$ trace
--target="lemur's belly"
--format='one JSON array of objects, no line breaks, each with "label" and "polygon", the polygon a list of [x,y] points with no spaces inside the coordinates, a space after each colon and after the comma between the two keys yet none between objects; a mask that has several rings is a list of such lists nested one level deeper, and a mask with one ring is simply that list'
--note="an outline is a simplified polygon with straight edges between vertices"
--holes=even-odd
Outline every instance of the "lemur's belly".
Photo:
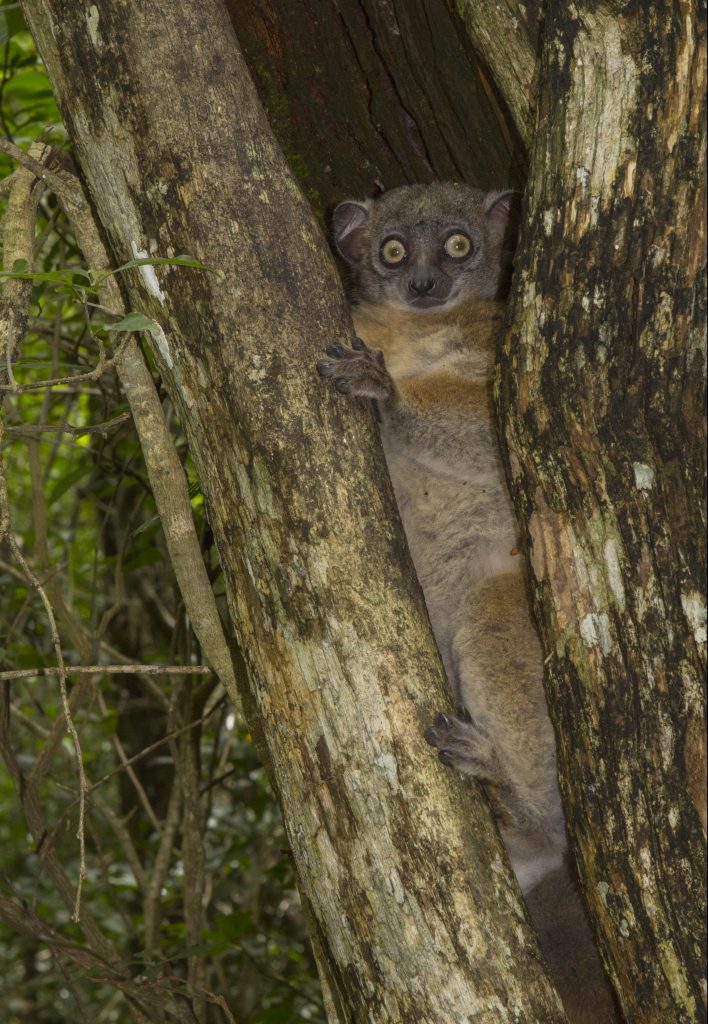
[{"label": "lemur's belly", "polygon": [[387,446],[384,434],[384,445],[388,466],[411,553],[424,593],[432,625],[448,673],[452,679],[451,644],[475,583],[487,577],[512,571],[522,572],[522,566],[516,552],[516,525],[504,479],[491,476],[483,480],[463,479],[426,466]]}]

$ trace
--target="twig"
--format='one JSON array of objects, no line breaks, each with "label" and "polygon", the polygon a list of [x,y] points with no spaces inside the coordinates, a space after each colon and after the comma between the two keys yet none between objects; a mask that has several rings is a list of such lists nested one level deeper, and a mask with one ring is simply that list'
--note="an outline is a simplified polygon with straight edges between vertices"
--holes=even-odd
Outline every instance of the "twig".
[{"label": "twig", "polygon": [[[178,772],[183,794],[182,807],[182,836],[181,849],[184,883],[182,899],[186,942],[188,947],[198,947],[203,930],[204,912],[205,865],[204,834],[204,810],[200,792],[200,761],[198,737],[190,733],[182,736],[178,745]],[[195,993],[193,1010],[197,1019],[202,1022],[207,1014],[204,1000],[205,968],[204,960],[200,952],[190,952],[187,958],[187,978]],[[205,689],[208,683],[202,683],[198,689],[183,694],[180,711],[182,717],[190,720],[197,716],[201,717],[209,694]]]},{"label": "twig", "polygon": [[289,989],[306,1002],[316,1007],[320,1010],[324,1008],[323,1004],[320,1000],[305,993],[296,985],[279,972],[264,967],[257,957],[242,943],[237,942],[235,945],[253,964],[257,971],[265,977],[278,983]]},{"label": "twig", "polygon": [[[156,834],[160,837],[162,830],[160,823],[145,790],[133,768],[129,763],[129,758],[118,735],[114,734],[112,738],[112,743],[120,761],[137,794],[138,799],[151,823]],[[109,713],[102,694],[99,690],[98,696],[99,708],[104,717]]]},{"label": "twig", "polygon": [[154,953],[158,943],[161,915],[161,895],[163,884],[168,872],[175,840],[181,821],[181,809],[183,797],[181,783],[177,773],[177,758],[174,757],[175,773],[173,777],[167,809],[159,842],[143,903],[144,911],[144,933],[145,951],[148,956]]},{"label": "twig", "polygon": [[105,819],[111,828],[122,848],[125,857],[135,878],[137,884],[142,894],[146,891],[148,882],[146,872],[138,854],[129,831],[123,819],[112,809],[107,801],[97,792],[92,792],[92,804]]},{"label": "twig", "polygon": [[197,992],[207,1001],[212,1004],[217,1006],[221,1009],[228,1024],[237,1024],[236,1020],[229,1008],[223,996],[219,996],[207,989],[188,980],[171,974],[170,979],[172,983],[184,986],[191,992]]},{"label": "twig", "polygon": [[[84,769],[80,739],[71,715],[62,647],[53,608],[47,592],[28,564],[12,532],[9,500],[3,462],[0,457],[0,539],[7,539],[10,550],[30,586],[36,591],[44,605],[56,658],[60,693],[67,728],[71,737],[76,755],[79,784],[79,807],[77,837],[79,841],[79,873],[73,912],[73,920],[79,922],[82,885],[86,874],[85,847],[85,821],[87,782]],[[32,262],[35,211],[38,193],[24,175],[18,175],[11,191],[4,231],[5,259],[24,259],[29,266]],[[5,345],[8,369],[12,380],[11,360],[16,346],[22,338],[27,320],[27,312],[31,288],[18,290],[7,286],[3,292],[3,309],[6,334],[0,341]],[[46,147],[35,144],[31,149],[43,155]],[[0,444],[3,436],[3,424],[0,420]]]},{"label": "twig", "polygon": [[34,157],[31,153],[21,149],[12,142],[6,139],[0,139],[0,149],[17,161],[21,166],[31,171],[34,176],[44,182],[58,195],[60,191],[65,190],[64,174],[69,172],[56,172],[51,170],[43,163]]},{"label": "twig", "polygon": [[3,67],[0,76],[0,124],[4,133],[8,139],[12,139],[12,133],[5,117],[4,108],[4,93],[5,87],[11,76],[8,73],[10,54],[10,41],[8,38],[4,47]]},{"label": "twig", "polygon": [[19,670],[11,670],[0,672],[0,680],[9,680],[45,676],[59,674],[61,670],[65,676],[85,674],[133,674],[158,675],[213,674],[213,670],[207,666],[161,665],[133,664],[101,664],[90,666],[76,666],[64,664],[62,670],[53,666]]},{"label": "twig", "polygon": [[[245,680],[236,676],[235,666],[225,635],[195,529],[184,470],[167,427],[151,373],[134,338],[130,335],[108,363],[114,363],[128,400],[141,444],[153,493],[162,524],[169,553],[192,628],[203,650],[236,706],[240,706],[238,684],[245,685]],[[52,188],[72,225],[75,237],[88,265],[97,270],[111,270],[110,261],[79,179],[67,171],[49,171],[46,166],[11,143],[0,141],[0,147]],[[124,307],[120,289],[114,277],[107,277],[99,291],[100,304],[123,313]]]},{"label": "twig", "polygon": [[[133,979],[129,970],[121,961],[109,960],[94,951],[65,939],[41,921],[22,899],[12,900],[0,893],[0,918],[14,931],[46,944],[60,963],[73,962],[80,966],[84,974],[95,984],[109,984],[121,991],[131,1006],[137,1022],[147,1024],[165,1019],[166,1012],[172,1011],[170,979],[160,978],[153,982],[144,977]],[[175,1018],[184,1024],[193,1019],[180,1011]],[[162,994],[161,989],[167,989],[167,995]]]},{"label": "twig", "polygon": [[[54,672],[59,676],[60,695],[66,723],[75,749],[79,779],[79,818],[77,830],[77,837],[79,841],[79,878],[76,891],[76,898],[72,919],[77,923],[80,918],[80,903],[83,881],[86,876],[85,843],[84,825],[88,784],[83,765],[81,745],[70,710],[67,686],[67,677],[61,644],[52,607],[46,592],[24,558],[9,528],[6,535],[12,553],[25,575],[27,580],[40,596],[49,622],[53,646],[58,663]],[[7,492],[4,477],[0,477],[0,515],[4,521],[7,514]]]},{"label": "twig", "polygon": [[183,734],[195,728],[204,724],[216,708],[209,712],[199,719],[198,719],[170,732],[169,734],[156,741],[133,756],[123,765],[117,767],[92,784],[91,791],[105,784],[127,767],[143,759],[157,749],[172,741]]},{"label": "twig", "polygon": [[125,422],[130,421],[132,417],[128,411],[102,423],[79,427],[68,424],[28,424],[21,426],[6,426],[5,430],[8,435],[33,436],[48,432],[67,433],[78,438],[91,433],[105,433]]},{"label": "twig", "polygon": [[[51,844],[45,842],[48,831],[42,812],[38,794],[38,788],[22,771],[9,740],[8,732],[0,719],[0,752],[16,790],[36,849],[41,855],[41,861],[46,865],[54,887],[69,910],[74,906],[76,890],[55,851],[51,849]],[[102,932],[89,910],[83,907],[79,924],[92,950],[106,963],[118,964],[121,958],[113,945]],[[80,688],[80,684],[73,689],[72,700]],[[54,726],[49,742],[53,742]]]},{"label": "twig", "polygon": [[122,339],[113,356],[98,362],[94,369],[85,373],[73,375],[20,385],[15,380],[10,368],[11,384],[0,385],[0,392],[10,392],[14,394],[20,394],[56,387],[63,385],[71,385],[87,380],[96,381],[109,370],[113,369],[122,356],[125,350],[134,339],[131,334],[127,334]]}]

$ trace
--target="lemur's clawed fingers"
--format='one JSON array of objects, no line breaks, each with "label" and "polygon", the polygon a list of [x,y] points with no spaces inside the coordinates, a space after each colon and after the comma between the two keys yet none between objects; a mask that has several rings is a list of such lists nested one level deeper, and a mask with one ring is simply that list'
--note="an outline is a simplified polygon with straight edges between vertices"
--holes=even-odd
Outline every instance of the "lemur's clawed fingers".
[{"label": "lemur's clawed fingers", "polygon": [[325,350],[328,356],[339,359],[349,359],[358,358],[358,353],[351,348],[347,347],[340,342],[333,342],[328,345]]},{"label": "lemur's clawed fingers", "polygon": [[440,761],[447,766],[453,767],[465,774],[474,776],[487,781],[499,781],[500,771],[497,757],[486,730],[479,726],[467,708],[459,707],[455,718],[441,713],[436,716],[432,726],[427,729],[424,735],[427,742],[432,746],[437,748]]},{"label": "lemur's clawed fingers", "polygon": [[385,367],[383,355],[380,351],[371,349],[361,339],[355,338],[350,349],[338,342],[332,342],[325,350],[328,357],[317,362],[317,371],[321,376],[333,379],[336,389],[341,393],[381,400],[389,398],[393,392],[393,382]]},{"label": "lemur's clawed fingers", "polygon": [[383,352],[379,349],[374,349],[368,346],[362,339],[357,336],[356,335],[352,342],[353,349],[363,353],[379,366],[383,368],[385,364]]}]

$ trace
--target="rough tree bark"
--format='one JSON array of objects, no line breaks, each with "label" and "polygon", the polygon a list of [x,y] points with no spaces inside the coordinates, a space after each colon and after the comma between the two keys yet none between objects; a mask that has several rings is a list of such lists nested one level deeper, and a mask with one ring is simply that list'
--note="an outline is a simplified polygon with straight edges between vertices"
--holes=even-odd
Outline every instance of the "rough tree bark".
[{"label": "rough tree bark", "polygon": [[[528,138],[533,121],[529,115],[520,133],[495,92],[484,63],[474,52],[462,21],[446,0],[339,0],[226,0],[243,51],[271,124],[296,176],[317,211],[323,211],[347,195],[364,197],[379,185],[387,188],[413,181],[461,178],[482,188],[522,185],[526,175]],[[524,21],[518,21],[512,40],[506,30],[493,36],[507,58],[510,40],[521,78],[529,85],[536,64]],[[534,95],[530,88],[524,94],[527,113]]]},{"label": "rough tree bark", "polygon": [[156,318],[152,339],[161,373],[181,413],[207,500],[224,570],[236,629],[247,659],[299,875],[340,1021],[395,1022],[562,1020],[489,814],[476,789],[457,791],[422,739],[424,727],[445,697],[446,685],[402,534],[371,415],[336,402],[314,377],[311,364],[326,342],[348,336],[348,319],[336,274],[309,208],[292,181],[257,100],[220,0],[91,6],[58,0],[25,0],[24,9],[47,66],[82,168],[117,262],[141,252],[191,252],[219,274],[147,269],[127,276],[129,303]]},{"label": "rough tree bark", "polygon": [[706,734],[705,729],[706,608],[705,603],[705,236],[706,24],[698,4],[667,2],[646,5],[593,3],[580,15],[570,5],[549,4],[546,24],[544,85],[529,184],[529,217],[517,264],[511,321],[503,349],[500,406],[516,500],[528,533],[536,606],[548,657],[549,705],[557,727],[562,786],[584,885],[628,1022],[705,1021]]},{"label": "rough tree bark", "polygon": [[488,65],[492,82],[504,109],[508,111],[515,129],[527,150],[532,146],[536,119],[536,105],[540,67],[538,57],[544,13],[547,6],[542,0],[527,0],[523,3],[512,0],[451,0],[463,21],[468,36],[476,54]]},{"label": "rough tree bark", "polygon": [[[514,486],[537,576],[536,601],[549,658],[551,710],[557,726],[565,795],[583,876],[626,1013],[632,1021],[694,1020],[705,1014],[704,964],[705,852],[705,569],[704,356],[705,136],[705,7],[697,4],[634,6],[595,3],[583,14],[552,3],[542,28],[539,4],[459,0],[454,4],[522,141],[533,142],[537,78],[543,77],[542,109],[528,189],[531,219],[519,252],[514,321],[503,355],[502,415],[514,471]],[[285,80],[300,40],[279,35],[269,80]],[[394,0],[376,26],[374,49],[390,53],[399,28],[391,14],[403,9]],[[399,139],[404,118],[395,109],[380,131]],[[292,124],[289,144],[297,153],[304,116]],[[478,185],[476,167],[465,166],[464,177]],[[424,115],[415,101],[407,108],[417,122]]]}]

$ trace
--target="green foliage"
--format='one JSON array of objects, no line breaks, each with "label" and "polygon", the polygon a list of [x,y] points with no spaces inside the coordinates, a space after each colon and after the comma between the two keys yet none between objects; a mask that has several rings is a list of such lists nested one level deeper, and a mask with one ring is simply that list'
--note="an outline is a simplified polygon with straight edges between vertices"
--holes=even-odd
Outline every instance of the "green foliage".
[{"label": "green foliage", "polygon": [[[90,913],[128,972],[164,1000],[164,1021],[173,1020],[177,1000],[191,1000],[205,1024],[227,1019],[215,1001],[198,1002],[200,990],[223,998],[239,1024],[323,1022],[325,1018],[279,813],[241,718],[220,699],[213,676],[197,675],[153,676],[99,672],[91,676],[70,675],[69,687],[89,785],[83,913]],[[12,281],[32,282],[29,328],[12,361],[12,384],[5,365],[0,371],[5,429],[3,454],[14,537],[53,604],[66,663],[199,664],[201,655],[182,607],[138,441],[114,372],[92,372],[114,353],[125,332],[151,331],[156,324],[138,310],[119,317],[95,306],[103,274],[84,265],[67,222],[51,193],[46,190],[38,203],[34,268],[22,261],[0,273],[0,288]],[[0,915],[0,1003],[6,1024],[55,1024],[76,1019],[128,1024],[136,1019],[129,999],[102,962],[91,961],[92,942],[58,889],[57,869],[76,887],[80,872],[76,751],[67,735],[52,746],[54,730],[61,737],[63,710],[57,677],[35,675],[5,683],[6,761],[0,761],[0,896],[20,908],[25,927],[18,929]],[[0,132],[23,148],[39,136],[62,149],[68,145],[46,75],[16,4],[0,5]],[[57,662],[45,608],[7,546],[0,553],[0,655],[3,670],[52,668]],[[223,604],[223,587],[202,498],[175,412],[166,398],[163,406],[187,474],[195,522],[218,599]],[[207,269],[187,255],[168,259],[133,259],[112,273],[125,273],[147,264],[186,274]],[[43,774],[37,789],[39,827],[22,800],[38,770]],[[185,787],[190,815],[177,805],[173,841],[162,851],[180,788]],[[188,897],[198,885],[204,914],[196,936]],[[0,179],[13,172],[14,161],[0,153]],[[152,907],[145,888],[159,878],[158,905]],[[90,959],[69,955],[75,947]]]},{"label": "green foliage", "polygon": [[[0,126],[3,136],[20,145],[28,143],[41,136],[45,141],[61,146],[66,144],[67,139],[45,70],[39,58],[33,41],[24,23],[18,3],[2,3],[0,7],[0,54],[3,66],[0,81]],[[0,179],[13,170],[13,160],[0,152]]]}]

